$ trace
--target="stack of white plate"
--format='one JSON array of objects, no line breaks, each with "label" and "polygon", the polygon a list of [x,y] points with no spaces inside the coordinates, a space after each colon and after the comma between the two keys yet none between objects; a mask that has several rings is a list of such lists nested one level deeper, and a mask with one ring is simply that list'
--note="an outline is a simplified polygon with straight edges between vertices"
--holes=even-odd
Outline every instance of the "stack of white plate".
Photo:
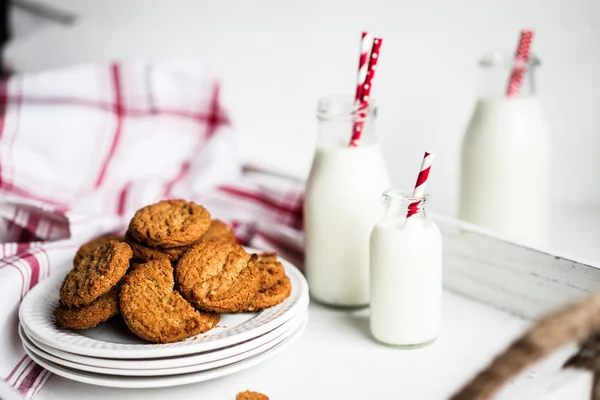
[{"label": "stack of white plate", "polygon": [[153,344],[145,342],[133,335],[119,316],[92,329],[80,331],[61,328],[56,325],[53,312],[59,301],[59,291],[64,275],[51,277],[37,285],[24,299],[19,310],[20,325],[19,331],[25,351],[38,364],[56,374],[73,380],[96,385],[127,388],[142,388],[172,386],[204,381],[228,375],[254,366],[272,357],[300,336],[307,322],[307,309],[309,301],[308,286],[302,274],[289,262],[281,260],[292,283],[292,293],[283,303],[257,313],[223,314],[217,327],[206,333],[185,341],[167,344]]}]

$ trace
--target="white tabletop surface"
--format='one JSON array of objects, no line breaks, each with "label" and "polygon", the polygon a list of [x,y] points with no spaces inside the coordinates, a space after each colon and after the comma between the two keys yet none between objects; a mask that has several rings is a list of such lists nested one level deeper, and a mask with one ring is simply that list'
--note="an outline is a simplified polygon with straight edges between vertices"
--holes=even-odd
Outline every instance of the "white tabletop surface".
[{"label": "white tabletop surface", "polygon": [[[265,393],[272,399],[284,399],[288,400],[313,398],[376,399],[400,398],[413,399],[441,399],[447,396],[474,373],[526,327],[529,322],[488,307],[450,292],[444,292],[443,332],[438,341],[426,348],[415,350],[398,350],[379,345],[370,338],[368,331],[368,310],[341,311],[328,308],[312,303],[309,310],[310,319],[307,329],[301,338],[272,359],[249,370],[212,381],[179,387],[141,390],[115,389],[82,384],[53,375],[35,399],[103,399],[110,398],[147,400],[152,399],[234,399],[237,392],[249,389]],[[558,365],[544,365],[524,375],[521,381],[540,376],[556,369]]]},{"label": "white tabletop surface", "polygon": [[[113,389],[78,383],[53,375],[39,392],[35,399],[103,399],[110,398],[147,400],[152,399],[234,399],[237,392],[248,389],[260,391],[269,395],[271,399],[343,398],[348,399],[443,399],[450,394],[526,328],[529,322],[450,292],[444,292],[443,332],[439,340],[429,347],[416,350],[396,350],[379,345],[370,338],[368,331],[368,310],[343,311],[327,308],[314,303],[310,305],[308,326],[302,337],[272,359],[249,370],[213,381],[179,387],[143,390]],[[553,221],[552,242],[562,244],[554,247],[597,263],[600,259],[600,251],[595,244],[599,235],[600,209],[587,210],[575,208],[569,217],[557,213]],[[552,377],[567,354],[563,353],[521,375],[509,388],[517,390],[534,378]]]}]

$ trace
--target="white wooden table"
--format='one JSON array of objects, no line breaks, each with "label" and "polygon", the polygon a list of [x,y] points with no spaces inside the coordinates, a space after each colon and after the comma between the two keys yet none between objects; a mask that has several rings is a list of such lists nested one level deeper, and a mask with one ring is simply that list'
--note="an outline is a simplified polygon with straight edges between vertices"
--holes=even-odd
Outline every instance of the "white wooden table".
[{"label": "white wooden table", "polygon": [[[498,351],[528,325],[527,321],[493,309],[447,291],[444,295],[444,326],[440,340],[428,347],[411,351],[390,349],[377,344],[368,335],[368,310],[349,312],[332,310],[312,303],[309,310],[310,319],[307,329],[301,338],[273,359],[252,369],[222,379],[186,386],[159,389],[129,390],[105,388],[78,383],[56,376],[51,377],[36,398],[69,400],[118,398],[136,400],[175,398],[188,398],[224,400],[234,399],[237,392],[248,389],[257,390],[267,394],[273,399],[384,399],[400,398],[411,399],[441,399],[448,396],[454,389],[488,361],[490,355]],[[555,360],[530,374],[538,377],[558,368],[560,360]]]},{"label": "white wooden table", "polygon": [[[217,380],[180,387],[142,390],[113,389],[78,383],[53,375],[35,399],[153,399],[234,399],[237,392],[249,389],[266,393],[273,399],[310,399],[333,398],[356,399],[445,399],[516,337],[536,318],[556,307],[581,297],[600,286],[600,270],[581,263],[495,239],[470,226],[441,218],[437,218],[444,235],[444,279],[445,283],[443,329],[441,337],[431,346],[415,350],[398,350],[379,345],[370,338],[368,328],[368,310],[340,311],[312,303],[309,309],[309,324],[303,336],[276,357],[252,369]],[[504,399],[587,399],[590,377],[586,372],[560,370],[560,366],[573,351],[575,346],[569,346],[525,372],[507,386],[497,398]]]}]

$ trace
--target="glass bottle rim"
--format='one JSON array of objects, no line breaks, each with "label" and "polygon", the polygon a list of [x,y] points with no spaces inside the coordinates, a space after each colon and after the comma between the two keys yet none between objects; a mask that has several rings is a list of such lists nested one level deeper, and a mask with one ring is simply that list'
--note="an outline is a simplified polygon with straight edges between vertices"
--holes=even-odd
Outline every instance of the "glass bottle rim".
[{"label": "glass bottle rim", "polygon": [[[499,67],[512,68],[514,61],[514,53],[496,51],[485,55],[480,59],[478,63],[481,67],[486,68]],[[532,53],[528,62],[527,65],[528,68],[537,67],[541,65],[541,61],[539,57]]]},{"label": "glass bottle rim", "polygon": [[[353,96],[345,95],[328,95],[318,98],[317,115],[319,119],[342,119],[353,118],[359,112],[359,106],[356,102]],[[370,99],[367,114],[368,117],[376,115],[377,111],[377,104],[375,99]]]},{"label": "glass bottle rim", "polygon": [[416,202],[420,202],[419,205],[420,208],[427,204],[429,199],[429,194],[425,193],[422,197],[417,197],[413,196],[413,191],[406,190],[402,189],[393,188],[385,191],[382,195],[382,200],[384,204],[399,203],[406,204],[407,208],[409,204]]}]

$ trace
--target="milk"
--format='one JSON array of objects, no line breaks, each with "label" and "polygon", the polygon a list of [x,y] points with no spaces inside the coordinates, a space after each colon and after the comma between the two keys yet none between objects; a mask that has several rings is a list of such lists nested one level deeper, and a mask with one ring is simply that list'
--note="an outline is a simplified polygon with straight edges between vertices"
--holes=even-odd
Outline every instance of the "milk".
[{"label": "milk", "polygon": [[548,238],[548,230],[551,170],[550,162],[551,152],[550,130],[538,98],[532,95],[508,99],[503,97],[483,99],[478,102],[462,144],[461,188],[459,215],[461,219],[495,230],[508,237],[531,244],[544,245]]},{"label": "milk", "polygon": [[[312,297],[321,302],[336,306],[366,306],[369,301],[369,240],[370,232],[382,213],[380,199],[381,193],[391,185],[384,165],[379,146],[375,143],[365,143],[357,147],[349,147],[346,141],[326,141],[316,149],[306,189],[305,206],[305,222],[306,272]],[[349,137],[347,128],[344,132]]]},{"label": "milk", "polygon": [[440,232],[436,224],[424,215],[416,215],[405,221],[407,207],[400,207],[400,212],[377,223],[373,230],[370,241],[370,331],[377,340],[386,344],[403,347],[418,347],[432,342],[439,336],[441,325],[442,264],[442,241]]}]

